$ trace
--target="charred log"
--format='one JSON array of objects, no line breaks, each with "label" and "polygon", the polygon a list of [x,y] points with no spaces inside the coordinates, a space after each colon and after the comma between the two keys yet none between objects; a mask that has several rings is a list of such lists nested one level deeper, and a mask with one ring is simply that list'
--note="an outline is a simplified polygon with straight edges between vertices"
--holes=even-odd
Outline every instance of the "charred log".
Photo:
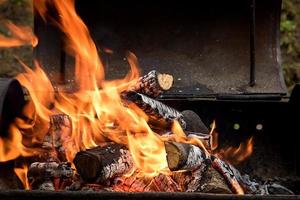
[{"label": "charred log", "polygon": [[74,174],[74,172],[72,168],[70,163],[61,163],[59,164],[55,162],[48,162],[44,163],[36,162],[30,165],[27,176],[30,184],[30,187],[33,189],[48,190],[52,190],[53,187],[55,190],[64,189],[67,185],[71,184]]},{"label": "charred log", "polygon": [[92,183],[105,183],[111,179],[124,174],[128,172],[133,166],[133,161],[130,154],[129,150],[125,146],[118,144],[110,144],[103,147],[98,147],[84,151],[78,152],[74,159],[74,163],[76,167],[77,171],[82,179],[87,182]]},{"label": "charred log", "polygon": [[70,145],[66,143],[72,143],[70,139],[71,134],[72,130],[72,125],[70,117],[64,114],[57,114],[59,115],[54,115],[50,117],[50,127],[48,132],[44,139],[42,146],[43,149],[48,150],[44,153],[47,155],[44,155],[40,156],[48,159],[45,161],[61,161],[65,162],[67,160],[65,156],[66,154],[66,149],[63,147],[66,145]]},{"label": "charred log", "polygon": [[143,94],[144,94],[153,98],[154,98],[160,95],[165,91],[169,90],[172,87],[173,83],[173,76],[168,74],[162,74],[156,71],[157,70],[152,70],[147,74],[139,78],[137,82],[130,90]]},{"label": "charred log", "polygon": [[205,124],[204,124],[199,116],[194,111],[190,110],[185,110],[180,113],[183,115],[183,118],[186,123],[186,127],[185,129],[186,131],[195,132],[197,136],[197,133],[203,133],[200,135],[208,135],[209,133],[209,131]]},{"label": "charred log", "polygon": [[194,145],[182,143],[172,142],[165,142],[165,150],[166,148],[168,166],[171,171],[182,170],[187,170],[191,171],[196,169],[200,167],[201,165],[205,165],[206,156],[204,152],[198,147]]},{"label": "charred log", "polygon": [[131,176],[129,177],[123,177],[119,180],[119,183],[113,186],[114,191],[131,192],[177,192],[182,191],[178,184],[173,180],[171,176],[160,174],[154,177],[146,177],[142,176],[142,177],[138,176],[138,171]]},{"label": "charred log", "polygon": [[180,124],[183,129],[186,127],[186,123],[183,118],[183,115],[178,111],[160,102],[142,94],[141,94],[134,92],[125,92],[121,94],[123,99],[130,107],[130,103],[134,103],[136,105],[146,113],[149,117],[149,124],[150,124],[155,127],[161,127],[166,129],[170,129],[172,125],[174,120],[177,120]]},{"label": "charred log", "polygon": [[211,166],[210,166],[203,172],[201,181],[200,182],[200,186],[197,190],[205,193],[209,193],[226,194],[232,194],[232,192],[228,186],[223,176]]},{"label": "charred log", "polygon": [[231,165],[230,165],[227,163],[216,157],[212,157],[212,165],[224,178],[227,182],[230,188],[234,193],[239,194],[244,194],[244,191],[237,178],[236,175],[232,169]]}]

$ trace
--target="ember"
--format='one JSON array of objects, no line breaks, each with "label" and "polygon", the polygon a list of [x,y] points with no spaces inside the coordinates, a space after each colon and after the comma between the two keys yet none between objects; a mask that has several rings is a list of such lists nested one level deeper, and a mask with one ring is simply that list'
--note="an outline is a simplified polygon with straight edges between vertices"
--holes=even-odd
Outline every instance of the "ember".
[{"label": "ember", "polygon": [[[240,194],[268,194],[271,187],[277,188],[282,187],[285,193],[292,195],[291,191],[280,185],[258,183],[247,176],[240,173],[233,165],[243,161],[253,153],[253,137],[238,147],[222,148],[218,146],[218,137],[215,130],[215,124],[210,130],[206,127],[197,114],[192,111],[187,111],[180,112],[155,98],[167,91],[173,86],[174,77],[169,74],[163,74],[154,70],[145,75],[140,77],[137,57],[132,53],[128,53],[127,60],[130,66],[130,71],[123,79],[113,80],[106,80],[101,58],[85,24],[76,12],[73,0],[55,1],[47,0],[41,1],[37,0],[35,4],[37,10],[44,20],[57,25],[65,35],[66,52],[75,58],[75,81],[71,92],[62,86],[53,85],[37,61],[33,70],[20,61],[26,71],[15,78],[21,83],[23,90],[28,92],[28,100],[22,111],[22,117],[16,117],[7,130],[8,137],[0,137],[0,162],[13,160],[19,157],[25,157],[29,166],[23,165],[23,169],[15,168],[15,172],[24,185],[25,189],[40,190],[82,190],[105,191],[138,192],[194,192]],[[28,30],[8,23],[8,27],[14,33],[12,38],[0,38],[0,47],[8,47],[23,45],[37,45],[37,38]],[[56,9],[59,20],[49,17],[47,10],[51,6]],[[106,52],[113,53],[109,48]]]}]

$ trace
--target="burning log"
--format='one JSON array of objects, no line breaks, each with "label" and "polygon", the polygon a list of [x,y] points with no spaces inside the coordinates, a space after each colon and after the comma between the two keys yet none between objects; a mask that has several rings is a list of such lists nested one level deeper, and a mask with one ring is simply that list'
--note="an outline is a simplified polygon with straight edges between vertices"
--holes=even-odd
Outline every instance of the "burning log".
[{"label": "burning log", "polygon": [[72,130],[72,125],[70,117],[64,114],[58,114],[50,117],[50,127],[48,132],[44,139],[42,146],[43,149],[47,150],[45,155],[41,156],[49,159],[46,161],[65,161],[67,160],[65,156],[66,154],[65,150],[64,145],[69,142],[70,144],[70,137]]},{"label": "burning log", "polygon": [[224,178],[227,182],[233,192],[237,194],[244,194],[244,191],[237,178],[236,175],[229,164],[226,163],[220,159],[216,157],[212,156],[212,165]]},{"label": "burning log", "polygon": [[99,183],[105,183],[111,179],[124,174],[128,172],[133,166],[133,161],[130,154],[129,150],[125,146],[118,144],[109,144],[103,147],[98,147],[84,151],[78,152],[74,159],[74,163],[76,167],[77,171],[82,179],[87,182],[92,183],[90,182]]},{"label": "burning log", "polygon": [[119,183],[113,186],[114,191],[131,192],[176,192],[183,191],[179,186],[172,178],[171,176],[163,174],[160,174],[154,177],[143,177],[145,176],[140,177],[138,176],[138,172],[135,172],[132,176],[128,177],[122,177],[119,181]]},{"label": "burning log", "polygon": [[196,169],[205,164],[205,161],[207,158],[204,152],[198,147],[194,145],[182,143],[172,142],[165,142],[165,150],[166,148],[168,166],[171,171],[182,170],[187,170],[191,171]]},{"label": "burning log", "polygon": [[70,163],[61,163],[59,164],[55,162],[47,162],[43,163],[37,162],[35,162],[30,165],[27,176],[30,184],[31,189],[50,190],[54,189],[56,190],[63,189],[69,184],[71,184],[74,174],[74,172],[72,168]]},{"label": "burning log", "polygon": [[200,182],[200,187],[195,191],[200,191],[206,193],[228,194],[232,194],[232,192],[229,188],[223,176],[211,166],[208,166],[206,170],[202,173],[202,178]]},{"label": "burning log", "polygon": [[165,91],[169,90],[172,87],[173,83],[173,76],[168,74],[162,74],[156,71],[157,70],[152,70],[147,74],[139,78],[138,82],[129,90],[134,91],[143,94],[144,94],[153,98],[154,98],[160,95]]},{"label": "burning log", "polygon": [[123,100],[125,100],[130,106],[130,102],[135,104],[146,113],[149,117],[149,124],[153,125],[155,127],[161,127],[166,129],[170,129],[174,120],[177,120],[180,124],[183,129],[186,127],[186,123],[183,118],[183,115],[178,111],[158,101],[146,96],[145,95],[134,92],[126,92],[122,93],[122,95]]}]

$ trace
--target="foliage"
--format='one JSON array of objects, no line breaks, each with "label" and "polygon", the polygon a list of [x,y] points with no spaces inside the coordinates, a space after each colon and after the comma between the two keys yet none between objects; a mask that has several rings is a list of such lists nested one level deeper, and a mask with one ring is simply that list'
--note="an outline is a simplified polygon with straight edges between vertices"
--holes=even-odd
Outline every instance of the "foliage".
[{"label": "foliage", "polygon": [[300,0],[283,0],[282,8],[281,21],[281,25],[280,29],[281,33],[281,48],[283,61],[285,80],[290,91],[293,88],[294,84],[300,82]]}]

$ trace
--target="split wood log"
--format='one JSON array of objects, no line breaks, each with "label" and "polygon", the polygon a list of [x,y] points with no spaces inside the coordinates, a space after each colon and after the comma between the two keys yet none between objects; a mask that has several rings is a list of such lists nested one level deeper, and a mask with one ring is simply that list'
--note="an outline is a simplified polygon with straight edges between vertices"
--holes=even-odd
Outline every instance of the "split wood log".
[{"label": "split wood log", "polygon": [[81,151],[77,153],[73,161],[80,176],[83,180],[89,183],[107,183],[111,179],[122,175],[128,172],[133,166],[133,161],[130,153],[128,149],[124,145],[116,144],[109,144],[102,147],[98,147],[84,151]]},{"label": "split wood log", "polygon": [[130,88],[131,91],[134,91],[148,96],[154,98],[160,95],[165,91],[169,90],[172,87],[173,83],[173,76],[168,74],[162,74],[156,71],[157,70],[152,70],[147,74],[139,78],[139,79],[135,85]]},{"label": "split wood log", "polygon": [[239,194],[244,194],[244,191],[237,178],[236,175],[229,164],[220,159],[216,157],[213,156],[211,157],[212,161],[212,165],[224,178],[227,182],[230,188],[234,193]]},{"label": "split wood log", "polygon": [[211,166],[208,166],[206,170],[202,173],[202,178],[200,182],[200,187],[195,191],[206,193],[227,194],[232,194],[232,192],[230,188],[228,186],[226,181],[222,175]]},{"label": "split wood log", "polygon": [[192,171],[200,167],[201,165],[205,165],[205,161],[207,158],[205,153],[198,147],[194,145],[190,144],[181,143],[175,142],[170,142],[168,140],[165,144],[166,154],[168,166],[171,171],[184,170]]},{"label": "split wood log", "polygon": [[40,162],[35,162],[30,165],[27,176],[31,187],[33,189],[38,189],[47,190],[47,188],[52,191],[52,185],[56,190],[60,189],[64,189],[68,184],[67,183],[71,184],[74,174],[74,172],[72,168],[70,163],[63,162],[65,163],[47,162],[42,163]]},{"label": "split wood log", "polygon": [[131,91],[128,92],[123,92],[121,96],[122,98],[129,107],[132,102],[136,105],[148,115],[149,119],[149,124],[153,125],[155,127],[161,127],[164,129],[170,129],[174,121],[176,119],[184,130],[186,126],[186,123],[183,118],[183,115],[178,111],[177,110],[166,105],[161,102],[151,98],[145,95]]}]

